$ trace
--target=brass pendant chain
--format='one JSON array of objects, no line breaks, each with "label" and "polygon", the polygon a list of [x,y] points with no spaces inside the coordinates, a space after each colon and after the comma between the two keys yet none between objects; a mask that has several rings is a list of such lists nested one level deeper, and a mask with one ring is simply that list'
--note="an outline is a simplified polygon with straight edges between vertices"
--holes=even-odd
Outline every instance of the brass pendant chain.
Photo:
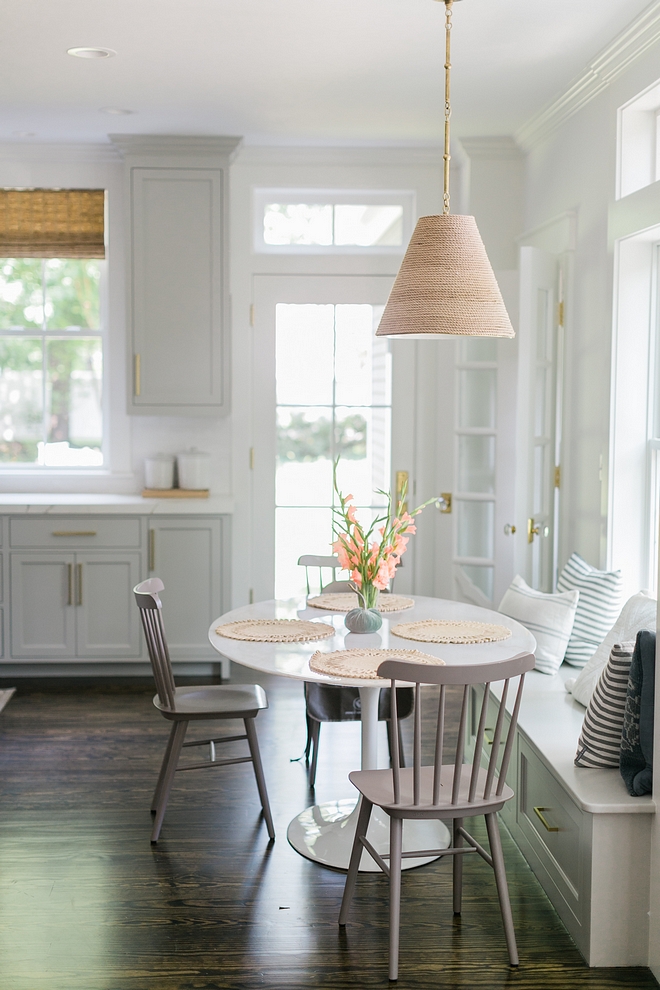
[{"label": "brass pendant chain", "polygon": [[450,91],[450,74],[451,70],[450,51],[450,39],[452,24],[451,20],[453,0],[444,0],[446,9],[445,26],[446,33],[445,74],[444,135],[444,152],[443,156],[444,170],[443,216],[450,213],[450,194],[449,189],[450,167],[450,122],[451,114]]}]

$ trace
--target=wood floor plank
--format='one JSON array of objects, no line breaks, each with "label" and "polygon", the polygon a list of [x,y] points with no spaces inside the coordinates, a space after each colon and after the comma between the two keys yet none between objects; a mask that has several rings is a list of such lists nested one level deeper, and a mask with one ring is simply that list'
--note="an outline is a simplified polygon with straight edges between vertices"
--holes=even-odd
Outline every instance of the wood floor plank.
[{"label": "wood floor plank", "polygon": [[[303,751],[305,732],[301,685],[275,678],[263,680],[271,707],[256,720],[278,838],[269,844],[249,764],[177,776],[158,847],[151,847],[149,802],[169,728],[150,703],[154,688],[143,682],[24,680],[0,720],[0,985],[3,990],[253,990],[264,988],[344,990],[387,986],[387,883],[381,876],[361,874],[349,924],[343,933],[336,924],[345,875],[305,861],[286,843],[286,827],[293,816],[311,802],[303,763],[293,761]],[[466,862],[463,916],[455,920],[451,908],[451,864],[439,861],[403,874],[400,990],[568,990],[656,989],[649,969],[588,969],[510,836],[503,838],[521,960],[519,971],[509,967],[491,870],[477,856]],[[360,725],[323,725],[316,797],[319,801],[353,795],[346,776],[358,763]],[[250,672],[237,670],[237,679],[250,680]]]}]

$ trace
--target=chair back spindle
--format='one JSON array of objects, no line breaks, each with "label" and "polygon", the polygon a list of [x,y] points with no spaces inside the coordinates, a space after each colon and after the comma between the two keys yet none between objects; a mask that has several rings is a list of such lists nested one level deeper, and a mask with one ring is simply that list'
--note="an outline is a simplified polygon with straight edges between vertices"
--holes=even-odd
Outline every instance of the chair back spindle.
[{"label": "chair back spindle", "polygon": [[[425,780],[422,763],[422,727],[421,684],[436,684],[440,686],[434,745],[432,796],[426,791],[425,802],[431,797],[433,806],[456,807],[490,800],[495,787],[495,798],[502,795],[512,751],[523,688],[525,672],[534,666],[534,655],[521,654],[511,659],[485,664],[433,667],[395,658],[388,659],[380,665],[378,672],[380,677],[389,677],[391,682],[393,737],[397,742],[393,748],[392,775],[394,804],[401,807],[420,808]],[[412,795],[402,797],[402,778],[411,771],[400,770],[397,735],[398,717],[395,689],[397,682],[413,683],[415,690],[413,742]],[[448,731],[446,715],[447,686],[462,686],[461,707],[452,778],[442,780],[442,761],[446,746],[445,735]],[[474,741],[474,752],[469,766],[464,766],[465,748],[471,687],[482,686],[483,694]],[[498,703],[491,750],[486,765],[481,767],[489,706],[492,702],[491,684],[504,681],[501,697]],[[518,686],[512,711],[507,721],[506,705],[511,680],[518,677]]]}]

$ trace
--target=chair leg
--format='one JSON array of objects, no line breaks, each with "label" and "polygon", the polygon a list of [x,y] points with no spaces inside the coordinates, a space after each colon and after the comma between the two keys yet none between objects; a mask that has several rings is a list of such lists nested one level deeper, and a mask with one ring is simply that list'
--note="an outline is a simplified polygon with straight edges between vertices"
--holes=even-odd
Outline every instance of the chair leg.
[{"label": "chair leg", "polygon": [[260,754],[254,718],[245,718],[244,722],[254,769],[255,776],[262,807],[263,814],[269,837],[272,841],[275,837],[275,834]]},{"label": "chair leg", "polygon": [[498,822],[496,813],[488,813],[485,817],[494,869],[500,906],[511,965],[518,966],[519,961],[507,882]]},{"label": "chair leg", "polygon": [[152,832],[151,839],[152,844],[157,843],[162,825],[175,773],[188,725],[187,721],[174,722],[174,728],[169,746],[167,765],[163,774]]},{"label": "chair leg", "polygon": [[[453,911],[454,915],[460,915],[462,908],[462,885],[463,863],[463,854],[453,855]],[[463,819],[454,819],[452,825],[452,846],[460,849],[463,845],[463,838],[459,831],[463,824]]]},{"label": "chair leg", "polygon": [[339,917],[339,926],[345,926],[348,914],[354,893],[360,861],[363,849],[360,839],[366,835],[373,805],[365,797],[361,797],[361,803],[356,830],[349,863]]},{"label": "chair leg", "polygon": [[308,783],[311,790],[315,787],[318,759],[320,731],[321,723],[313,719],[311,719],[311,734],[313,746],[311,764],[309,770]]},{"label": "chair leg", "polygon": [[168,764],[175,735],[177,722],[173,722],[167,745],[164,753],[155,790],[152,799],[150,809],[152,814],[155,814],[157,809],[163,782]]},{"label": "chair leg", "polygon": [[399,940],[400,928],[401,863],[403,819],[390,817],[390,896],[389,919],[389,980],[395,982],[398,978]]},{"label": "chair leg", "polygon": [[312,745],[312,729],[313,721],[306,711],[306,727],[307,733],[304,754],[306,764],[309,764],[309,758]]}]

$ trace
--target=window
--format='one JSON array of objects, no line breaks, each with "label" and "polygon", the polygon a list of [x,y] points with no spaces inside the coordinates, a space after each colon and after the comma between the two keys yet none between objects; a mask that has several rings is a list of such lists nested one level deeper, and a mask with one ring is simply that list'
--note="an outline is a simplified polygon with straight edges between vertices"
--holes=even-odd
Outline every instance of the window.
[{"label": "window", "polygon": [[345,191],[276,189],[262,189],[255,192],[255,251],[275,253],[401,253],[410,238],[414,195],[406,192]]},{"label": "window", "polygon": [[102,410],[103,354],[100,311],[100,287],[104,254],[104,190],[0,190],[0,465],[86,468],[103,466],[103,433]]},{"label": "window", "polygon": [[103,362],[99,312],[100,262],[95,259],[0,258],[0,463],[36,464],[43,466],[99,466],[103,464],[101,399]]}]

